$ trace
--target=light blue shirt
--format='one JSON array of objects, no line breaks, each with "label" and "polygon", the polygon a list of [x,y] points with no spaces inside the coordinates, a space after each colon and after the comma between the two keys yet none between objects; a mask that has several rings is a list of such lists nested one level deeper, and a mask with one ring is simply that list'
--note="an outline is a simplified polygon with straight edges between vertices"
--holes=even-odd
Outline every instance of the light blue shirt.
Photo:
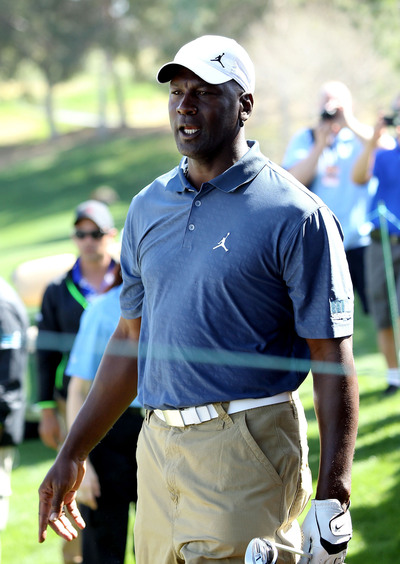
[{"label": "light blue shirt", "polygon": [[[353,293],[340,232],[336,221],[325,204],[284,170],[272,163],[261,154],[257,143],[250,142],[250,150],[227,171],[195,191],[185,176],[187,162],[184,157],[179,166],[156,180],[132,199],[124,230],[121,261],[124,282],[121,297],[121,315],[128,319],[142,317],[139,351],[138,400],[147,408],[177,408],[244,398],[258,398],[296,389],[307,375],[309,352],[305,338],[330,338],[352,334]],[[277,357],[287,361],[281,370],[266,363]],[[287,358],[305,360],[302,365],[288,366]]]},{"label": "light blue shirt", "polygon": [[[83,313],[81,317],[79,330],[76,336],[70,356],[66,371],[67,376],[76,376],[85,380],[94,380],[98,368],[107,344],[118,323],[120,316],[120,306],[119,302],[122,286],[118,286],[113,288],[106,293],[96,298]],[[135,407],[140,407],[139,401],[135,400],[131,405]]]},{"label": "light blue shirt", "polygon": [[[319,158],[315,177],[309,188],[322,199],[325,204],[331,209],[338,219],[342,227],[344,236],[344,245],[346,250],[366,246],[370,242],[367,217],[372,196],[368,183],[364,185],[355,184],[352,180],[352,170],[355,162],[363,149],[362,143],[349,128],[343,128],[339,132],[331,146],[325,148]],[[314,143],[312,129],[303,129],[293,137],[287,148],[282,165],[285,169],[289,169],[297,163],[307,157]]]}]

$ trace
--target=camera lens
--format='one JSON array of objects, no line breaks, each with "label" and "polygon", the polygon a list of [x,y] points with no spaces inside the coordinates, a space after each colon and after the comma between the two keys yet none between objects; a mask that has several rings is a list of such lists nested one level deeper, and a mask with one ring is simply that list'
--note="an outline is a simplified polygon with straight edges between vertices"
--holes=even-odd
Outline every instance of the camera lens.
[{"label": "camera lens", "polygon": [[322,120],[333,120],[336,116],[338,112],[337,108],[333,108],[335,109],[324,109],[321,114],[320,116]]},{"label": "camera lens", "polygon": [[385,124],[385,125],[389,126],[393,126],[394,124],[394,116],[384,116],[383,120]]}]

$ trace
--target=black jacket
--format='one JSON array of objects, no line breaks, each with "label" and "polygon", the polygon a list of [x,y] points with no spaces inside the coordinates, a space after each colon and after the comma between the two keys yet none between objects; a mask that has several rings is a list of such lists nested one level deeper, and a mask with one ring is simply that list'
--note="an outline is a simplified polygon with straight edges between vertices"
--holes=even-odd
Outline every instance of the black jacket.
[{"label": "black jacket", "polygon": [[46,407],[45,402],[50,402],[60,397],[66,399],[69,378],[65,375],[65,371],[74,338],[79,328],[80,318],[88,303],[86,299],[72,280],[72,269],[48,285],[44,294],[38,322],[37,359],[38,367],[38,393],[39,405]]}]

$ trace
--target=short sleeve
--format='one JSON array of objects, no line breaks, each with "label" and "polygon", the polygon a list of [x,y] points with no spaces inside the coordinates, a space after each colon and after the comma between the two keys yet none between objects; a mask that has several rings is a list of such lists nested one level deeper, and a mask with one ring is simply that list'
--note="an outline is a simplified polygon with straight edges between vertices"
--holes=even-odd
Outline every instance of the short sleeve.
[{"label": "short sleeve", "polygon": [[134,220],[134,199],[128,213],[123,233],[121,252],[121,268],[123,280],[123,285],[120,299],[121,313],[122,317],[129,319],[134,319],[141,316],[144,296],[144,288],[142,282],[138,261],[137,244],[133,220]]},{"label": "short sleeve", "polygon": [[336,219],[327,207],[321,207],[308,217],[293,236],[287,247],[284,260],[284,276],[293,306],[296,331],[302,338],[333,338],[347,336],[353,334],[353,290],[342,239],[341,229]]}]

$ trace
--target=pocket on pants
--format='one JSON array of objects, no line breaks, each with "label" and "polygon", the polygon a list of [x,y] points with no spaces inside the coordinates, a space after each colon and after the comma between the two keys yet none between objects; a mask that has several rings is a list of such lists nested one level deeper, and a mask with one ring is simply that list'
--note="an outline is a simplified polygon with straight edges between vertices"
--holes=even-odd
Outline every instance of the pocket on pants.
[{"label": "pocket on pants", "polygon": [[293,521],[302,513],[312,494],[312,476],[308,461],[307,427],[307,423],[303,407],[299,399],[293,406],[296,411],[299,422],[299,437],[300,459],[300,465],[296,491],[293,502],[290,508],[289,515],[289,520]]},{"label": "pocket on pants", "polygon": [[256,464],[261,466],[268,474],[269,478],[278,486],[282,486],[282,481],[279,474],[274,465],[271,461],[267,453],[271,451],[278,446],[270,443],[269,449],[265,449],[264,442],[266,441],[261,441],[259,436],[254,436],[248,425],[246,414],[244,412],[237,423],[238,428],[243,441],[247,448],[250,456]]},{"label": "pocket on pants", "polygon": [[253,459],[267,471],[271,483],[280,486],[282,498],[281,512],[281,519],[283,524],[292,522],[301,513],[311,494],[312,488],[311,474],[308,464],[308,450],[306,433],[307,425],[302,405],[295,402],[285,403],[247,411],[244,417],[236,422],[242,436]]}]

